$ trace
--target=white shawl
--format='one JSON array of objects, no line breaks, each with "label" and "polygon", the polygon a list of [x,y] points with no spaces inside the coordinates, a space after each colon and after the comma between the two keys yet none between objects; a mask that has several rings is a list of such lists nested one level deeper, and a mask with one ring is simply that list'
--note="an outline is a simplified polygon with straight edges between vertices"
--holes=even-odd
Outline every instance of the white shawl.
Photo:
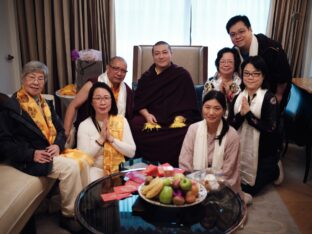
[{"label": "white shawl", "polygon": [[[126,112],[126,107],[127,95],[126,86],[124,82],[121,82],[121,84],[118,96],[118,100],[116,100],[118,109],[118,114],[125,116]],[[102,82],[106,83],[109,87],[112,87],[112,85],[108,78],[107,73],[106,71],[105,73],[101,74],[98,78],[98,82]]]},{"label": "white shawl", "polygon": [[[252,35],[252,39],[251,44],[249,50],[249,56],[254,56],[258,55],[258,50],[259,46],[258,41],[255,35]],[[241,60],[241,64],[244,60],[242,56],[239,48],[237,47],[235,47],[239,54]]]},{"label": "white shawl", "polygon": [[[240,137],[240,162],[241,166],[240,167],[242,183],[251,185],[252,187],[255,183],[256,178],[258,163],[258,152],[259,148],[260,132],[256,129],[248,124],[246,119],[238,130]],[[256,93],[255,98],[251,101],[250,108],[251,112],[258,118],[261,118],[261,110],[265,93],[268,90],[259,88]],[[240,112],[241,108],[242,98],[244,97],[248,98],[248,94],[245,89],[242,93],[240,93],[234,105],[234,113],[235,115]]]},{"label": "white shawl", "polygon": [[[208,136],[208,128],[206,120],[202,120],[199,124],[196,134],[195,141],[194,149],[193,162],[193,169],[196,170],[200,170],[208,167],[208,146],[207,142]],[[212,168],[217,171],[222,169],[224,158],[224,148],[226,140],[226,135],[222,138],[222,142],[220,146],[219,144],[219,140],[215,140],[213,157],[212,164]],[[220,135],[223,125],[222,120],[221,120],[218,127],[217,131],[216,136]]]}]

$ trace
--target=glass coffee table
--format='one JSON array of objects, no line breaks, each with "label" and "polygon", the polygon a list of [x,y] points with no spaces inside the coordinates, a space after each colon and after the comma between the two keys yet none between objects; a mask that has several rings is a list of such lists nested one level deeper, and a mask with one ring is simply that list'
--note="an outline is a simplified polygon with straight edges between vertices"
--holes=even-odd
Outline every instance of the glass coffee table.
[{"label": "glass coffee table", "polygon": [[203,202],[193,206],[181,208],[169,208],[155,205],[146,202],[135,192],[132,197],[117,201],[104,202],[101,197],[101,194],[106,193],[113,192],[113,187],[121,185],[125,183],[125,171],[120,173],[105,177],[93,182],[80,193],[76,201],[75,209],[76,215],[78,220],[85,229],[92,233],[112,233],[116,234],[123,233],[185,233],[189,234],[194,233],[230,233],[236,230],[244,221],[246,217],[246,208],[238,195],[234,193],[231,189],[225,186],[220,191],[209,192]]}]

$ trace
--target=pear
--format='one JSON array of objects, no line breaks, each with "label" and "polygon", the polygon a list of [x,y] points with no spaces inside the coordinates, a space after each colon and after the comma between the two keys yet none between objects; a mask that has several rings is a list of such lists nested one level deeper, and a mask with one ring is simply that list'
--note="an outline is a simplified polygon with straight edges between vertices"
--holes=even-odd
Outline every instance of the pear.
[{"label": "pear", "polygon": [[171,186],[166,186],[168,185],[164,186],[162,190],[159,195],[159,201],[164,204],[170,204],[172,202],[173,194],[173,190]]}]

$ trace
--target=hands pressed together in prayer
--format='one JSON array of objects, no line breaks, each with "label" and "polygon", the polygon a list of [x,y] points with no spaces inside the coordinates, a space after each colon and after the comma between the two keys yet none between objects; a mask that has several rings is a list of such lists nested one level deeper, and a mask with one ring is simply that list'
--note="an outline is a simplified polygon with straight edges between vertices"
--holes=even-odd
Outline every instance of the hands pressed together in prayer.
[{"label": "hands pressed together in prayer", "polygon": [[105,141],[108,141],[109,143],[113,143],[114,139],[111,135],[108,127],[108,121],[103,121],[103,126],[101,128],[100,137],[97,141],[98,144],[100,145],[104,145]]},{"label": "hands pressed together in prayer", "polygon": [[232,101],[234,95],[233,94],[231,90],[231,88],[230,88],[233,83],[232,81],[228,82],[226,82],[223,80],[222,79],[221,86],[220,85],[221,89],[220,91],[224,93],[229,101]]},{"label": "hands pressed together in prayer", "polygon": [[34,155],[34,161],[40,163],[47,163],[53,161],[53,157],[59,155],[60,151],[60,149],[58,145],[54,144],[52,145],[51,145],[44,150],[35,150]]},{"label": "hands pressed together in prayer", "polygon": [[230,86],[232,82],[231,83],[227,82],[224,82],[222,79],[221,86],[222,87],[221,90],[224,94],[228,95],[228,94],[230,91]]},{"label": "hands pressed together in prayer", "polygon": [[246,97],[243,97],[242,100],[241,108],[240,113],[243,117],[244,116],[250,111],[250,107]]}]

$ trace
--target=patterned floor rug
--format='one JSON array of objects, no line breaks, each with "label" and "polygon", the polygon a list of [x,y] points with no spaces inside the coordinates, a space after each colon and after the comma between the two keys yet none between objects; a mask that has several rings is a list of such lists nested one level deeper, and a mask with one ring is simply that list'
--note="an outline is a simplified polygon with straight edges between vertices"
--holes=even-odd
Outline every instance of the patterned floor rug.
[{"label": "patterned floor rug", "polygon": [[247,215],[247,219],[245,223],[243,228],[239,229],[236,233],[241,234],[251,234],[249,233],[258,234],[297,234],[301,233],[298,228],[294,221],[290,215],[286,207],[273,185],[266,188],[258,195],[253,198],[253,204],[248,207]]}]

